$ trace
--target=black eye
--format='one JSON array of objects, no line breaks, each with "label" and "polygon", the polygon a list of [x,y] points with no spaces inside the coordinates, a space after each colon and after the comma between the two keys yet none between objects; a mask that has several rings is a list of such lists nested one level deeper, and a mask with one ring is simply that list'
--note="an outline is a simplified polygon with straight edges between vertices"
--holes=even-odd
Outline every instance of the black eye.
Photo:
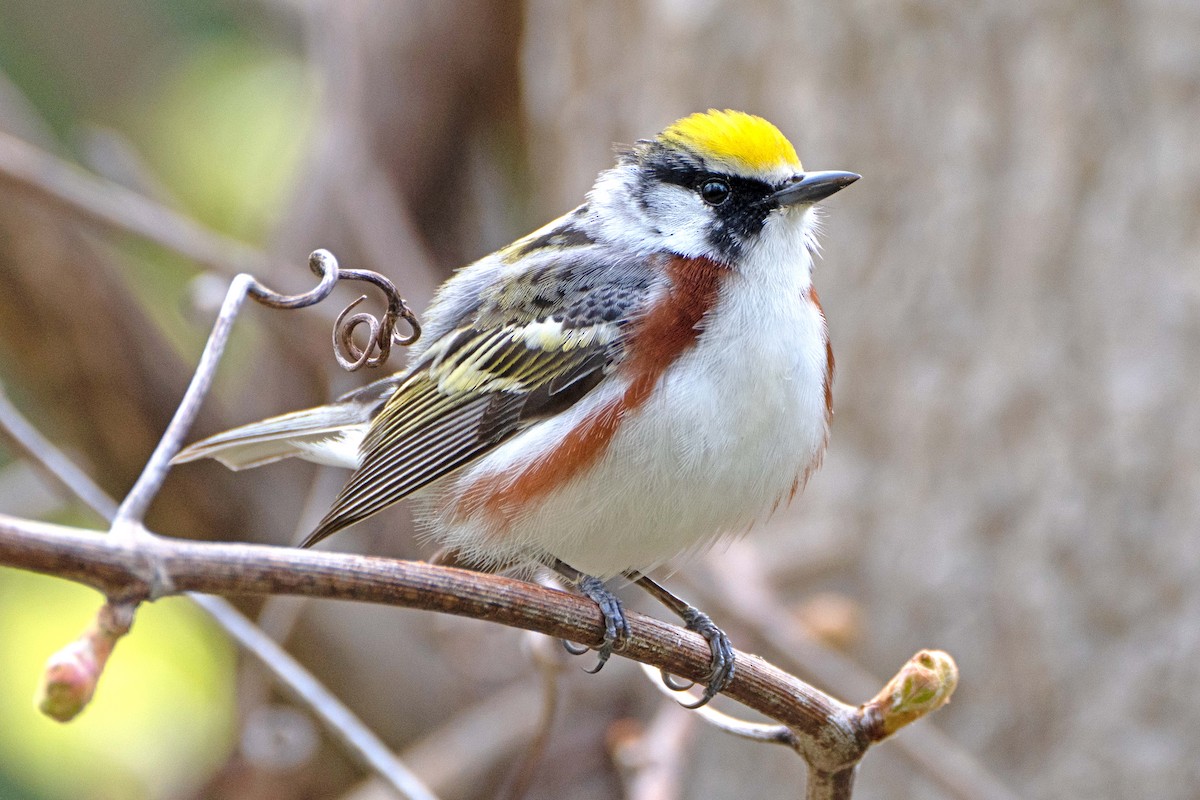
[{"label": "black eye", "polygon": [[700,194],[703,200],[710,205],[714,206],[718,206],[727,201],[731,194],[731,190],[729,186],[725,181],[717,179],[708,179],[700,186]]}]

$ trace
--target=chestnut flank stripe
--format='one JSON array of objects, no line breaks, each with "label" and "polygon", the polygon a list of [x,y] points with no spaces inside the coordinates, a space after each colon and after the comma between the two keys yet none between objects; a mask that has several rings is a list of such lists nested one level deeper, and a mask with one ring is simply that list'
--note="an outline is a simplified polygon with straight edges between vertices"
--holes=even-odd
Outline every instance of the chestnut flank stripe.
[{"label": "chestnut flank stripe", "polygon": [[666,271],[671,283],[667,295],[634,324],[627,342],[627,357],[617,373],[628,377],[629,385],[621,396],[596,410],[569,432],[555,449],[522,470],[515,478],[502,474],[488,475],[474,482],[461,493],[456,514],[460,519],[486,509],[500,524],[499,535],[524,505],[578,476],[601,457],[613,439],[624,417],[645,403],[668,367],[697,340],[702,317],[715,305],[724,268],[710,259],[670,257]]},{"label": "chestnut flank stripe", "polygon": [[[835,366],[834,356],[830,339],[827,333],[825,334],[826,364],[823,387],[826,410],[826,424],[830,425],[833,415],[832,382]],[[826,318],[815,287],[810,287],[808,299],[816,309],[824,326]]]}]

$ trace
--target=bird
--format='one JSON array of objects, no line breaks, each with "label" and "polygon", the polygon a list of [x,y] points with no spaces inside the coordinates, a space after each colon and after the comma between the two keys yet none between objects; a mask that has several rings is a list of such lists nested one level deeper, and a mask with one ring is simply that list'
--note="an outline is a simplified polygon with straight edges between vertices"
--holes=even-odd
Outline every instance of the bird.
[{"label": "bird", "polygon": [[846,171],[805,171],[790,140],[767,119],[740,111],[711,109],[679,119],[654,136],[618,150],[615,165],[601,172],[582,204],[545,226],[458,270],[436,291],[405,369],[319,407],[296,411],[217,434],[180,451],[175,464],[211,456],[236,471],[292,457],[354,470],[328,512],[302,545],[307,547],[410,496],[423,534],[453,553],[455,561],[489,571],[549,566],[599,605],[605,626],[597,671],[631,634],[622,604],[606,583],[622,575],[646,588],[709,642],[713,661],[700,706],[728,686],[736,669],[730,639],[706,615],[669,592],[645,573],[748,530],[794,499],[822,460],[830,434],[834,361],[826,318],[812,280],[819,222],[816,205],[861,177]]}]

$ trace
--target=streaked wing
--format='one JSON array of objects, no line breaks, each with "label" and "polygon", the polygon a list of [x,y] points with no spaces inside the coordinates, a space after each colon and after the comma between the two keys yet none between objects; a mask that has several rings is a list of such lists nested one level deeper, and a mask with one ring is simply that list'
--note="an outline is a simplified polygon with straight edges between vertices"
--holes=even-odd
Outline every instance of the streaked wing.
[{"label": "streaked wing", "polygon": [[550,261],[542,258],[542,267],[508,282],[502,289],[487,293],[463,315],[462,323],[431,345],[374,419],[361,447],[361,464],[305,546],[369,516],[487,453],[532,423],[566,409],[593,389],[622,354],[622,326],[646,299],[651,274],[648,267],[602,260],[602,254],[589,247],[585,253]]}]

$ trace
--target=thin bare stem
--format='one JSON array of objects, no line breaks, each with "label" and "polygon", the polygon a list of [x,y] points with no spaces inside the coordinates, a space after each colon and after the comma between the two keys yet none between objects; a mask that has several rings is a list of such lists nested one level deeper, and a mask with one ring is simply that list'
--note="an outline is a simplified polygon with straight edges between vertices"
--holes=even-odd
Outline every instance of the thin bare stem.
[{"label": "thin bare stem", "polygon": [[[341,318],[334,331],[335,352],[346,369],[356,369],[362,366],[379,366],[386,360],[393,340],[402,345],[414,343],[421,333],[419,323],[393,284],[382,276],[368,270],[340,270],[336,258],[326,250],[316,250],[309,256],[309,267],[321,280],[311,291],[294,295],[280,294],[266,287],[250,275],[240,274],[233,278],[189,386],[172,419],[134,486],[120,504],[112,522],[113,535],[129,537],[144,535],[143,518],[169,470],[171,458],[178,452],[211,385],[237,316],[246,298],[250,297],[262,304],[281,309],[299,309],[316,304],[329,295],[337,281],[342,278],[370,282],[383,290],[388,298],[388,309],[381,321],[371,320],[373,337],[367,348],[350,363],[336,347],[340,337],[347,340],[356,322],[367,315],[358,314],[346,321],[350,329],[342,329]],[[403,318],[412,330],[408,337],[397,336],[394,326]]]},{"label": "thin bare stem", "polygon": [[[340,365],[348,371],[355,371],[364,366],[375,368],[381,366],[388,360],[392,343],[402,346],[412,345],[420,338],[422,330],[418,319],[391,281],[378,273],[365,270],[352,270],[342,269],[339,275],[344,278],[369,282],[381,289],[388,298],[388,309],[380,320],[367,313],[349,314],[359,303],[367,299],[365,294],[353,302],[340,313],[334,325],[333,342],[335,355]],[[366,348],[358,348],[353,339],[354,330],[360,324],[367,324],[370,331]],[[401,336],[396,331],[396,324],[402,318],[411,330],[408,336]]]},{"label": "thin bare stem", "polygon": [[138,479],[120,504],[112,521],[113,535],[136,538],[144,532],[141,522],[150,504],[160,488],[170,466],[170,460],[179,450],[211,385],[218,363],[226,345],[236,316],[247,296],[248,290],[257,283],[250,275],[238,274],[232,281],[190,384],[173,417]]},{"label": "thin bare stem", "polygon": [[248,274],[239,274],[233,278],[191,381],[171,421],[135,484],[120,504],[112,521],[112,531],[116,536],[135,537],[145,534],[141,523],[150,504],[160,488],[170,466],[170,460],[179,450],[211,385],[237,316],[248,295],[261,303],[281,308],[299,308],[317,303],[330,293],[338,278],[337,262],[327,251],[316,251],[310,258],[310,267],[322,278],[317,287],[307,293],[291,296],[279,294],[268,289]]},{"label": "thin bare stem", "polygon": [[[786,725],[756,723],[731,716],[706,705],[692,710],[704,721],[722,731],[736,737],[758,742],[780,744],[794,748],[796,744],[795,737]],[[684,690],[673,688],[661,680],[658,672],[642,664],[642,670],[656,689],[665,696],[677,702],[679,692]]]},{"label": "thin bare stem", "polygon": [[280,646],[224,600],[208,595],[189,593],[191,599],[221,623],[222,627],[241,645],[256,656],[292,698],[315,713],[338,738],[354,759],[374,772],[408,800],[438,800],[433,792],[391,752],[389,748],[319,681]]},{"label": "thin bare stem", "polygon": [[852,795],[853,783],[857,768],[857,764],[839,770],[829,771],[810,769],[806,793],[806,800],[848,800]]},{"label": "thin bare stem", "polygon": [[[234,594],[292,594],[390,604],[486,620],[600,647],[604,630],[594,602],[506,577],[414,562],[245,544],[204,543],[150,536],[133,548],[100,533],[0,516],[0,563],[80,582],[104,592],[114,602],[134,603],[150,599],[165,586],[176,592],[197,591]],[[724,694],[789,727],[795,738],[792,747],[809,765],[813,783],[824,792],[808,796],[836,800],[848,797],[852,768],[862,759],[870,745],[944,702],[928,702],[929,690],[901,679],[864,708],[849,707],[748,653],[736,652],[739,669]],[[702,679],[709,671],[710,649],[701,636],[643,615],[628,613],[631,634],[620,655],[691,680]],[[921,653],[912,661],[928,665],[930,654]],[[917,691],[892,692],[898,686],[910,686]],[[952,690],[954,681],[948,680],[944,692]]]},{"label": "thin bare stem", "polygon": [[242,272],[267,274],[271,265],[266,256],[250,246],[207,229],[192,219],[123,186],[97,177],[54,155],[9,134],[0,132],[0,183],[76,217],[108,230],[133,234],[174,251],[223,274]]},{"label": "thin bare stem", "polygon": [[[223,598],[190,592],[185,595],[211,616],[225,631],[270,672],[288,694],[317,717],[352,756],[408,800],[436,800],[435,795],[388,749],[386,745],[322,684],[282,647]],[[112,520],[118,504],[37,430],[8,399],[0,383],[0,436],[49,479],[77,497],[104,519]]]},{"label": "thin bare stem", "polygon": [[[186,396],[133,488],[115,510],[96,497],[84,500],[113,521],[112,536],[0,516],[0,563],[76,580],[106,592],[113,607],[128,608],[163,595],[196,591],[293,594],[390,603],[489,620],[595,646],[600,642],[596,608],[585,600],[505,578],[405,562],[241,545],[203,544],[150,536],[141,523],[208,389],[235,318],[247,295],[280,307],[300,307],[325,297],[336,278],[335,261],[316,290],[293,298],[274,294],[243,273],[235,276]],[[912,681],[901,681],[877,697],[868,713],[840,702],[749,654],[737,653],[738,672],[725,693],[780,722],[793,738],[788,743],[810,763],[809,798],[849,798],[854,769],[868,747],[906,721],[925,691]],[[112,183],[95,178],[48,153],[0,133],[0,183],[104,228],[137,234],[226,273],[231,269],[263,272],[271,266],[255,249],[211,232],[167,208]],[[357,723],[333,696],[301,670],[299,678],[288,670],[296,665],[277,645],[220,599],[198,598],[243,645],[255,652],[294,694],[318,710],[335,731]],[[691,680],[705,679],[711,652],[701,636],[631,613],[631,637],[622,655]],[[356,365],[381,363],[396,338],[386,322],[407,318],[414,336],[420,333],[414,318],[397,310],[389,296],[389,310],[381,325],[359,313],[345,312],[333,339],[352,355],[341,360]],[[386,772],[395,759],[364,727],[368,737],[346,746],[402,792],[405,775]],[[370,344],[360,353],[354,349],[351,333],[362,323],[371,327]],[[905,712],[888,724],[882,709],[893,707]],[[431,797],[420,785],[409,797]],[[57,480],[72,488],[78,476],[63,478]]]},{"label": "thin bare stem", "polygon": [[38,431],[9,400],[2,384],[0,384],[0,437],[46,478],[80,500],[103,519],[110,520],[116,515],[117,503],[107,493]]},{"label": "thin bare stem", "polygon": [[[721,555],[719,566],[709,570],[711,578],[706,584],[714,589],[707,603],[716,605],[723,617],[734,620],[741,629],[755,632],[760,640],[769,642],[804,674],[843,696],[864,697],[870,695],[881,682],[852,659],[815,641],[804,633],[786,613],[784,603],[772,593],[772,583],[754,548],[735,544]],[[895,740],[893,746],[951,796],[968,800],[1018,800],[1017,795],[956,741],[931,724],[926,724]]]}]

